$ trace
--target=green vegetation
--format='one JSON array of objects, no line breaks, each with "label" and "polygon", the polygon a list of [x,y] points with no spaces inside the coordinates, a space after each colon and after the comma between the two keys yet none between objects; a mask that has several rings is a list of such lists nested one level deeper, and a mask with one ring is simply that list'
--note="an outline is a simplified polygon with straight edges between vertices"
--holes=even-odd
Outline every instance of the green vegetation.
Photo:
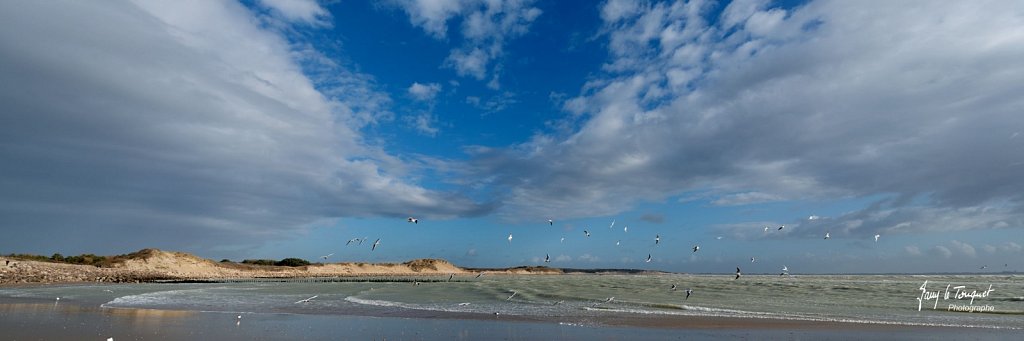
[{"label": "green vegetation", "polygon": [[294,267],[310,265],[311,263],[303,259],[297,258],[285,258],[280,261],[276,261],[271,259],[247,259],[242,261],[243,264],[259,265],[274,266],[285,266]]},{"label": "green vegetation", "polygon": [[108,267],[125,259],[131,258],[138,253],[122,255],[110,256],[100,256],[93,254],[83,254],[75,256],[68,256],[66,257],[59,253],[55,253],[49,257],[40,255],[26,254],[16,254],[12,253],[5,256],[9,258],[21,260],[71,264],[90,265],[98,267]]}]

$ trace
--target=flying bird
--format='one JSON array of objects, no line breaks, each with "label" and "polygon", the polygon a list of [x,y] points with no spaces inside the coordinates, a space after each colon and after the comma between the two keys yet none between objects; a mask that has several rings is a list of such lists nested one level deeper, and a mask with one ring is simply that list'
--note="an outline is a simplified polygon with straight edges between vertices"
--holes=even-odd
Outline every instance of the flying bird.
[{"label": "flying bird", "polygon": [[685,290],[686,296],[684,299],[684,300],[688,299],[688,297],[692,294],[693,290],[689,288]]},{"label": "flying bird", "polygon": [[614,218],[609,227],[609,229],[610,229],[614,227],[616,220],[615,222]]},{"label": "flying bird", "polygon": [[651,262],[652,258],[651,254],[649,254],[645,262],[649,262],[647,263]]},{"label": "flying bird", "polygon": [[656,245],[660,243],[660,235],[656,235],[655,242]]},{"label": "flying bird", "polygon": [[750,258],[751,262],[752,263],[756,261],[756,258],[754,257],[752,257]]},{"label": "flying bird", "polygon": [[764,228],[764,232],[767,233],[769,229],[769,226],[765,226]]},{"label": "flying bird", "polygon": [[785,225],[780,225],[777,230],[779,231],[783,230],[784,226]]},{"label": "flying bird", "polygon": [[876,234],[875,236],[874,234],[874,238],[875,242],[879,242],[878,241],[880,237],[880,234]]},{"label": "flying bird", "polygon": [[694,253],[699,251],[700,248],[699,245],[695,245],[693,248],[693,251]]},{"label": "flying bird", "polygon": [[585,230],[584,231],[584,232],[586,236],[586,237],[590,237],[590,235],[589,231]]},{"label": "flying bird", "polygon": [[545,263],[549,263],[550,262],[550,258],[548,254],[547,253],[544,261]]},{"label": "flying bird", "polygon": [[676,284],[672,284],[670,288],[670,290],[675,291],[677,288]]},{"label": "flying bird", "polygon": [[560,243],[564,243],[565,237],[561,237]]},{"label": "flying bird", "polygon": [[618,241],[616,241],[616,246],[619,246],[621,241],[616,240]]},{"label": "flying bird", "polygon": [[320,257],[325,260],[326,260],[335,253],[331,253],[327,255]]},{"label": "flying bird", "polygon": [[374,251],[376,247],[380,244],[380,238],[378,238],[373,244],[371,248],[371,251]]},{"label": "flying bird", "polygon": [[739,267],[737,267],[736,270],[736,274],[734,280],[735,280],[741,277],[741,271]]},{"label": "flying bird", "polygon": [[552,219],[548,219],[549,226],[553,226],[553,221]]},{"label": "flying bird", "polygon": [[628,231],[628,226],[624,226],[624,233],[627,233]]},{"label": "flying bird", "polygon": [[782,271],[787,272],[788,272],[788,268],[785,264],[782,268]]},{"label": "flying bird", "polygon": [[510,233],[507,238],[508,242],[511,243],[513,238],[512,234]]},{"label": "flying bird", "polygon": [[517,292],[516,291],[512,291],[512,294],[506,298],[506,301],[510,301],[515,295],[516,297]]},{"label": "flying bird", "polygon": [[407,222],[411,223],[418,224],[418,219],[413,217],[408,217],[407,220]]},{"label": "flying bird", "polygon": [[830,239],[830,233],[828,232],[826,232],[826,236],[825,234],[824,239]]},{"label": "flying bird", "polygon": [[717,240],[721,240],[724,238],[721,236],[717,236],[716,238]]}]

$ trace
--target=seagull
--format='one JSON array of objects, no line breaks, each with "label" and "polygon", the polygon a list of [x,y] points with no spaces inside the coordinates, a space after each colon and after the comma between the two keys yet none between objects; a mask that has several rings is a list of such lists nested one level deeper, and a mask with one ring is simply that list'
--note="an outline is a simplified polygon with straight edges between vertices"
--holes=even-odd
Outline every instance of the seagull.
[{"label": "seagull", "polygon": [[371,251],[374,251],[376,247],[380,244],[380,238],[376,239],[371,248]]},{"label": "seagull", "polygon": [[721,240],[724,238],[721,236],[717,236],[716,238],[717,240]]},{"label": "seagull", "polygon": [[672,284],[670,290],[675,291],[677,288],[676,284]]},{"label": "seagull", "polygon": [[769,229],[769,227],[767,226],[764,227],[764,232],[767,233]]},{"label": "seagull", "polygon": [[544,261],[545,263],[549,263],[550,261],[549,255],[547,253]]},{"label": "seagull", "polygon": [[364,237],[361,239],[356,240],[358,241],[357,245],[362,245],[360,244],[364,241],[367,241],[368,239],[368,237]]},{"label": "seagull", "polygon": [[454,275],[454,273],[450,274],[450,275],[448,279],[449,282],[453,279]]},{"label": "seagull", "polygon": [[317,297],[318,297],[318,295],[314,295],[314,296],[301,300],[295,302],[296,304],[301,303],[308,303],[313,299]]},{"label": "seagull", "polygon": [[616,220],[615,222],[614,218],[609,227],[609,229],[610,229],[614,227]]},{"label": "seagull", "polygon": [[347,241],[346,246],[350,245],[353,242],[357,242],[361,243],[361,240],[358,238],[354,238]]},{"label": "seagull", "polygon": [[624,233],[627,233],[628,231],[628,226],[624,226]]},{"label": "seagull", "polygon": [[414,223],[414,224],[418,224],[418,219],[413,217],[408,217],[407,220],[407,222]]},{"label": "seagull", "polygon": [[[987,268],[987,265],[984,265],[979,268],[979,269],[983,270]],[[58,299],[59,301],[59,298]]]},{"label": "seagull", "polygon": [[787,272],[788,272],[788,268],[785,264],[782,268],[782,271]]},{"label": "seagull", "polygon": [[553,305],[558,305],[564,303],[564,300],[561,300],[554,302]]},{"label": "seagull", "polygon": [[741,276],[741,272],[739,267],[737,267],[736,270],[736,275],[734,279],[734,280],[740,278]]},{"label": "seagull", "polygon": [[604,302],[601,303],[609,303],[613,301],[615,297],[611,297],[607,298]]},{"label": "seagull", "polygon": [[752,263],[756,261],[756,258],[754,257],[752,257],[750,258],[751,262]]},{"label": "seagull", "polygon": [[645,262],[649,262],[647,263],[651,262],[652,259],[651,254],[649,254]]},{"label": "seagull", "polygon": [[553,220],[549,219],[548,220],[549,226],[553,226]]},{"label": "seagull", "polygon": [[828,232],[826,232],[826,234],[824,238],[824,239],[828,240],[826,239],[830,239],[830,233]]},{"label": "seagull", "polygon": [[511,243],[513,238],[512,234],[510,233],[507,238],[508,242]]},{"label": "seagull", "polygon": [[463,303],[459,303],[456,305],[461,306],[466,306],[470,305],[470,302],[461,302]]},{"label": "seagull", "polygon": [[326,260],[335,253],[330,253],[330,254],[320,257],[325,260]]},{"label": "seagull", "polygon": [[656,235],[655,242],[656,245],[660,243],[660,235]]},{"label": "seagull", "polygon": [[778,227],[778,231],[779,231],[783,230],[784,226],[785,225],[781,225]]},{"label": "seagull", "polygon": [[619,246],[620,245],[620,241],[616,241],[616,246]]},{"label": "seagull", "polygon": [[688,297],[692,294],[693,290],[689,288],[685,290],[686,296],[684,299],[684,300],[688,299]]},{"label": "seagull", "polygon": [[516,297],[517,292],[516,291],[512,291],[512,294],[506,298],[506,301],[510,301],[515,295]]},{"label": "seagull", "polygon": [[479,278],[484,275],[484,272],[479,272],[475,277],[475,278]]},{"label": "seagull", "polygon": [[565,238],[563,237],[561,237],[560,243],[564,243]]},{"label": "seagull", "polygon": [[880,237],[880,234],[876,234],[875,236],[874,234],[874,238],[875,242],[879,242],[878,241]]},{"label": "seagull", "polygon": [[694,253],[699,251],[700,248],[699,245],[695,245],[693,248],[693,251]]},{"label": "seagull", "polygon": [[584,231],[584,232],[586,236],[586,237],[590,237],[590,235],[589,231],[585,230]]}]

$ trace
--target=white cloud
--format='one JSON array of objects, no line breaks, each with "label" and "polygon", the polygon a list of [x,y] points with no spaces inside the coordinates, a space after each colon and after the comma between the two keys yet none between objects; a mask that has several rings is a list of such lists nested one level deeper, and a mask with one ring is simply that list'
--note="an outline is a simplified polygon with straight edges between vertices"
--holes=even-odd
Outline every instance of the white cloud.
[{"label": "white cloud", "polygon": [[421,84],[415,81],[407,90],[410,96],[417,100],[422,101],[432,101],[441,90],[441,85],[436,83]]},{"label": "white cloud", "polygon": [[905,250],[909,255],[914,256],[918,256],[922,255],[922,253],[918,247],[914,246],[910,245],[912,246],[905,246]]},{"label": "white cloud", "polygon": [[743,205],[776,201],[783,200],[779,196],[767,193],[757,192],[747,192],[745,193],[740,193],[724,195],[713,201],[712,204],[719,206],[728,206]]},{"label": "white cloud", "polygon": [[768,1],[740,1],[731,3],[716,23],[702,19],[715,7],[699,2],[654,3],[635,6],[615,1],[604,5],[609,56],[603,72],[594,76],[563,107],[572,113],[553,126],[573,128],[538,134],[516,146],[477,153],[474,169],[508,188],[507,211],[586,216],[614,214],[645,201],[655,201],[696,191],[709,191],[717,204],[733,204],[759,198],[736,193],[769,193],[760,199],[811,200],[891,195],[896,198],[862,212],[867,216],[887,210],[890,217],[857,217],[863,224],[843,228],[869,236],[878,231],[957,230],[1024,226],[1024,183],[1006,160],[1024,160],[1020,139],[1008,139],[1024,122],[1014,108],[1024,106],[1024,98],[1010,94],[1022,91],[1024,59],[1010,57],[1024,55],[1024,18],[1010,14],[1024,10],[1019,3],[988,5],[950,3],[922,8],[898,1],[875,6],[852,3],[817,1],[786,11],[768,6]]},{"label": "white cloud", "polygon": [[327,19],[330,17],[330,13],[319,5],[316,0],[259,0],[261,5],[271,9],[285,18],[291,21],[319,25],[324,25],[328,23]]},{"label": "white cloud", "polygon": [[434,137],[439,133],[440,129],[436,127],[437,118],[429,113],[421,113],[421,114],[406,117],[408,124],[413,127],[416,131],[425,136]]},{"label": "white cloud", "polygon": [[579,261],[595,262],[599,261],[599,257],[587,253],[577,257],[578,262]]},{"label": "white cloud", "polygon": [[567,255],[561,254],[563,255],[559,255],[553,259],[555,260],[553,261],[560,262],[567,262],[572,260],[572,257]]},{"label": "white cloud", "polygon": [[[319,59],[324,56],[302,44],[292,44],[278,32],[260,27],[252,12],[235,2],[205,1],[184,2],[92,3],[50,1],[0,5],[0,78],[18,87],[0,87],[5,123],[0,128],[5,144],[0,157],[5,160],[0,195],[0,225],[19,238],[3,238],[0,247],[16,244],[28,248],[53,248],[43,235],[80,235],[65,228],[91,233],[73,240],[92,249],[123,250],[141,245],[178,249],[250,245],[294,235],[314,223],[341,216],[400,216],[411,210],[435,212],[439,216],[459,215],[477,206],[465,198],[429,190],[404,180],[416,166],[365,142],[359,128],[380,117],[388,98],[375,93],[369,80],[352,71],[336,73],[340,83],[322,84],[325,89],[357,90],[355,95],[337,96],[320,91],[295,62]],[[344,69],[323,59],[312,66]],[[48,233],[17,233],[25,228],[46,229]],[[370,98],[369,105],[352,101]]]},{"label": "white cloud", "polygon": [[413,25],[423,28],[426,32],[439,39],[446,38],[449,18],[462,17],[461,33],[464,40],[463,47],[452,49],[442,65],[454,69],[459,76],[468,76],[480,80],[488,79],[488,69],[493,73],[487,86],[493,89],[500,88],[499,79],[500,63],[493,63],[502,57],[506,40],[521,36],[527,32],[531,23],[542,14],[541,10],[532,6],[532,0],[512,1],[490,1],[468,0],[463,1],[423,0],[399,0],[395,3],[408,14]]},{"label": "white cloud", "polygon": [[976,257],[976,252],[975,248],[971,245],[967,243],[958,241],[959,240],[952,240],[951,243],[954,249],[958,250],[962,254],[968,257]]},{"label": "white cloud", "polygon": [[931,254],[944,258],[949,259],[952,255],[952,251],[948,248],[944,246],[940,245],[935,245],[937,246],[934,246],[929,250]]}]

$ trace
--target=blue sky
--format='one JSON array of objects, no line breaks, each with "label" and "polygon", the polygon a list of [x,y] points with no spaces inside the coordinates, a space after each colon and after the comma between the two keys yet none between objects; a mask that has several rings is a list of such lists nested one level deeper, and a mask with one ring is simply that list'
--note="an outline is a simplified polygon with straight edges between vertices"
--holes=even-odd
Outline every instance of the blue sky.
[{"label": "blue sky", "polygon": [[[952,272],[1021,270],[1024,240],[1024,135],[1024,72],[1024,5],[1009,0],[986,3],[780,1],[605,1],[599,2],[434,0],[357,1],[255,0],[109,3],[7,2],[0,4],[0,232],[0,252],[118,254],[149,247],[190,252],[212,259],[303,257],[312,260],[333,252],[332,261],[397,262],[432,256],[470,267],[534,265],[580,268],[639,268],[686,272],[778,272],[784,264],[794,273],[851,272]],[[345,244],[350,238],[382,239],[378,249]]]}]

